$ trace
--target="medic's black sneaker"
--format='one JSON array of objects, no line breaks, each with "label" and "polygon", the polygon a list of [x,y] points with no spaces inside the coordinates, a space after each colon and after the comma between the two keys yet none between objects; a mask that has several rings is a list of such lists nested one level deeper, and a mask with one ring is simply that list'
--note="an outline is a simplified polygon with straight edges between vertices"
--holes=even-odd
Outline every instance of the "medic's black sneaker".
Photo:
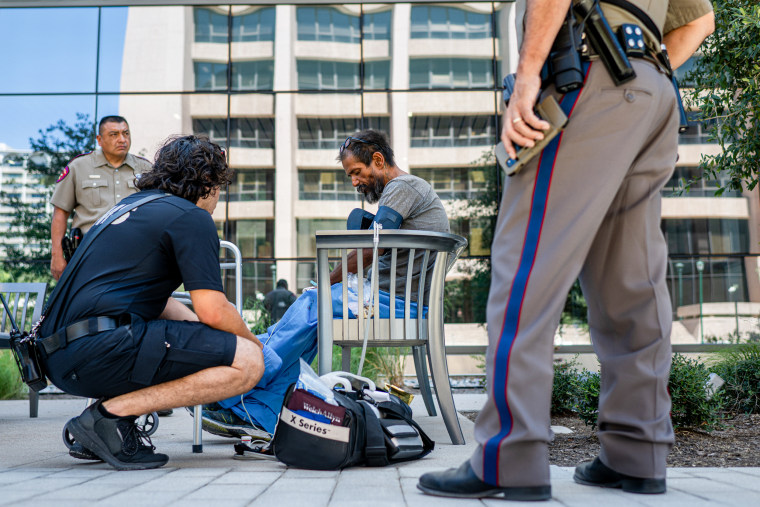
[{"label": "medic's black sneaker", "polygon": [[96,455],[91,451],[83,446],[79,442],[75,442],[69,450],[69,455],[77,459],[96,461],[104,461]]},{"label": "medic's black sneaker", "polygon": [[154,453],[155,448],[152,444],[149,437],[135,424],[136,417],[107,418],[100,413],[98,409],[102,402],[98,401],[90,406],[78,417],[71,420],[69,424],[69,431],[76,441],[118,470],[136,470],[156,468],[165,465],[169,459],[167,455]]},{"label": "medic's black sneaker", "polygon": [[622,488],[623,491],[642,494],[660,494],[666,492],[666,479],[638,478],[623,474],[617,472],[608,467],[597,457],[594,461],[580,464],[576,467],[574,477],[575,482],[586,485],[608,488]]}]

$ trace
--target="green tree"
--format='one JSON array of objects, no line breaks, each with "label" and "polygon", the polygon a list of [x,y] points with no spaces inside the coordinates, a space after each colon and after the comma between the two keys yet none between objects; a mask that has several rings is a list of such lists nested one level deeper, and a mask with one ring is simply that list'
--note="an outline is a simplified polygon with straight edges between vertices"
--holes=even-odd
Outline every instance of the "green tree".
[{"label": "green tree", "polygon": [[725,171],[730,177],[724,187],[718,190],[718,195],[727,190],[741,190],[743,185],[750,190],[757,186],[760,166],[760,123],[757,119],[760,108],[760,6],[756,0],[714,0],[716,30],[702,45],[702,56],[687,77],[694,83],[694,88],[686,95],[687,105],[699,109],[702,121],[711,121],[710,137],[720,145],[720,153],[715,155],[703,155],[700,166],[703,171],[703,178],[717,180],[718,174]]},{"label": "green tree", "polygon": [[9,244],[6,248],[6,256],[2,261],[4,269],[14,281],[50,281],[49,265],[50,259],[50,231],[51,215],[46,206],[50,199],[56,178],[71,159],[80,154],[92,151],[95,146],[94,131],[95,125],[86,114],[78,113],[76,121],[71,126],[62,119],[43,130],[39,129],[37,138],[30,138],[30,146],[33,151],[46,154],[50,163],[40,163],[41,157],[32,157],[27,160],[27,169],[29,173],[39,175],[39,181],[44,186],[43,199],[34,203],[23,203],[18,197],[4,192],[0,192],[0,204],[11,207],[13,211],[8,230],[1,236],[24,239],[19,245]]}]

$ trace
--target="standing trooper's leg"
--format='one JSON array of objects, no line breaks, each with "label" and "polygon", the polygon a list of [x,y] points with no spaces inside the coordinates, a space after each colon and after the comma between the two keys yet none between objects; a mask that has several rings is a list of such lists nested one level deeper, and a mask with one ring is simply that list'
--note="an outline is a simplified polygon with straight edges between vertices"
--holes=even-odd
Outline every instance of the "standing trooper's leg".
[{"label": "standing trooper's leg", "polygon": [[677,145],[675,115],[668,116],[668,94],[662,93],[663,122],[660,129],[654,129],[644,148],[619,192],[595,239],[581,274],[581,283],[589,305],[589,324],[592,340],[601,364],[601,387],[598,423],[602,462],[618,472],[638,478],[665,478],[665,459],[673,442],[673,433],[669,415],[670,401],[667,388],[671,358],[670,341],[672,310],[666,283],[667,249],[660,227],[660,191],[672,173]]}]

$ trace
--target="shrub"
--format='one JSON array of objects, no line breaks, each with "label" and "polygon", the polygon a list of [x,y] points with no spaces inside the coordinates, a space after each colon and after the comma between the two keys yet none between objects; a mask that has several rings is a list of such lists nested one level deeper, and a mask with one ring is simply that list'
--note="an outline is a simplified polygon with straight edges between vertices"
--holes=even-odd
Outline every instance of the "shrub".
[{"label": "shrub", "polygon": [[584,369],[577,378],[576,383],[577,400],[576,407],[579,417],[585,424],[593,428],[597,426],[600,386],[601,382],[599,373],[589,371]]},{"label": "shrub", "polygon": [[0,350],[0,400],[15,399],[20,399],[25,397],[25,386],[21,380],[14,358],[10,350]]},{"label": "shrub", "polygon": [[564,414],[574,411],[577,398],[578,371],[575,367],[576,363],[575,359],[570,361],[558,361],[554,363],[554,372],[551,402],[551,414]]},{"label": "shrub", "polygon": [[712,364],[711,370],[723,378],[726,382],[723,388],[722,393],[726,409],[732,412],[743,413],[760,413],[760,343],[749,343],[734,347],[719,354],[719,359]]},{"label": "shrub", "polygon": [[[711,430],[719,423],[723,400],[720,391],[708,399],[705,389],[710,373],[704,364],[676,353],[673,358],[668,387],[672,401],[671,417],[675,428],[692,427]],[[577,412],[579,418],[587,425],[596,428],[598,416],[598,408],[601,378],[599,373],[585,370],[579,373],[574,367],[575,362],[555,364],[555,373],[552,397],[552,413],[561,413],[570,410]],[[755,384],[754,395],[757,403],[757,385],[758,377],[754,377]],[[756,359],[760,364],[760,348]]]},{"label": "shrub", "polygon": [[674,428],[691,427],[712,430],[718,424],[723,403],[720,391],[708,399],[706,388],[710,373],[705,365],[694,359],[690,359],[680,354],[674,354],[668,386],[672,401],[671,416]]}]

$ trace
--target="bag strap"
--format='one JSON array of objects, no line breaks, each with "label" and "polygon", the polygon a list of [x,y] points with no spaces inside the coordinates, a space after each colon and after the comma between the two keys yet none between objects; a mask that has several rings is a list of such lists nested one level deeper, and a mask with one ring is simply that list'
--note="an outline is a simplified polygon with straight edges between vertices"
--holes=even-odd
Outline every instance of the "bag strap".
[{"label": "bag strap", "polygon": [[133,204],[120,204],[112,208],[96,222],[92,229],[85,235],[84,239],[75,252],[47,301],[42,313],[40,323],[56,299],[65,283],[78,266],[84,252],[87,248],[102,231],[115,220],[130,211],[142,205],[154,200],[170,196],[172,194],[164,193],[160,193],[147,196],[137,201]]},{"label": "bag strap", "polygon": [[[417,456],[409,458],[407,459],[417,459],[425,456],[431,452],[435,447],[435,443],[422,429],[419,424],[406,414],[401,408],[396,406],[394,402],[383,402],[376,405],[381,412],[390,412],[392,415],[401,419],[414,428],[419,434],[423,444],[423,453]],[[404,459],[394,461],[407,461]]]},{"label": "bag strap", "polygon": [[368,402],[361,400],[358,402],[362,409],[364,414],[366,433],[366,440],[365,451],[366,465],[375,467],[384,466],[389,464],[383,429],[379,419]]}]

